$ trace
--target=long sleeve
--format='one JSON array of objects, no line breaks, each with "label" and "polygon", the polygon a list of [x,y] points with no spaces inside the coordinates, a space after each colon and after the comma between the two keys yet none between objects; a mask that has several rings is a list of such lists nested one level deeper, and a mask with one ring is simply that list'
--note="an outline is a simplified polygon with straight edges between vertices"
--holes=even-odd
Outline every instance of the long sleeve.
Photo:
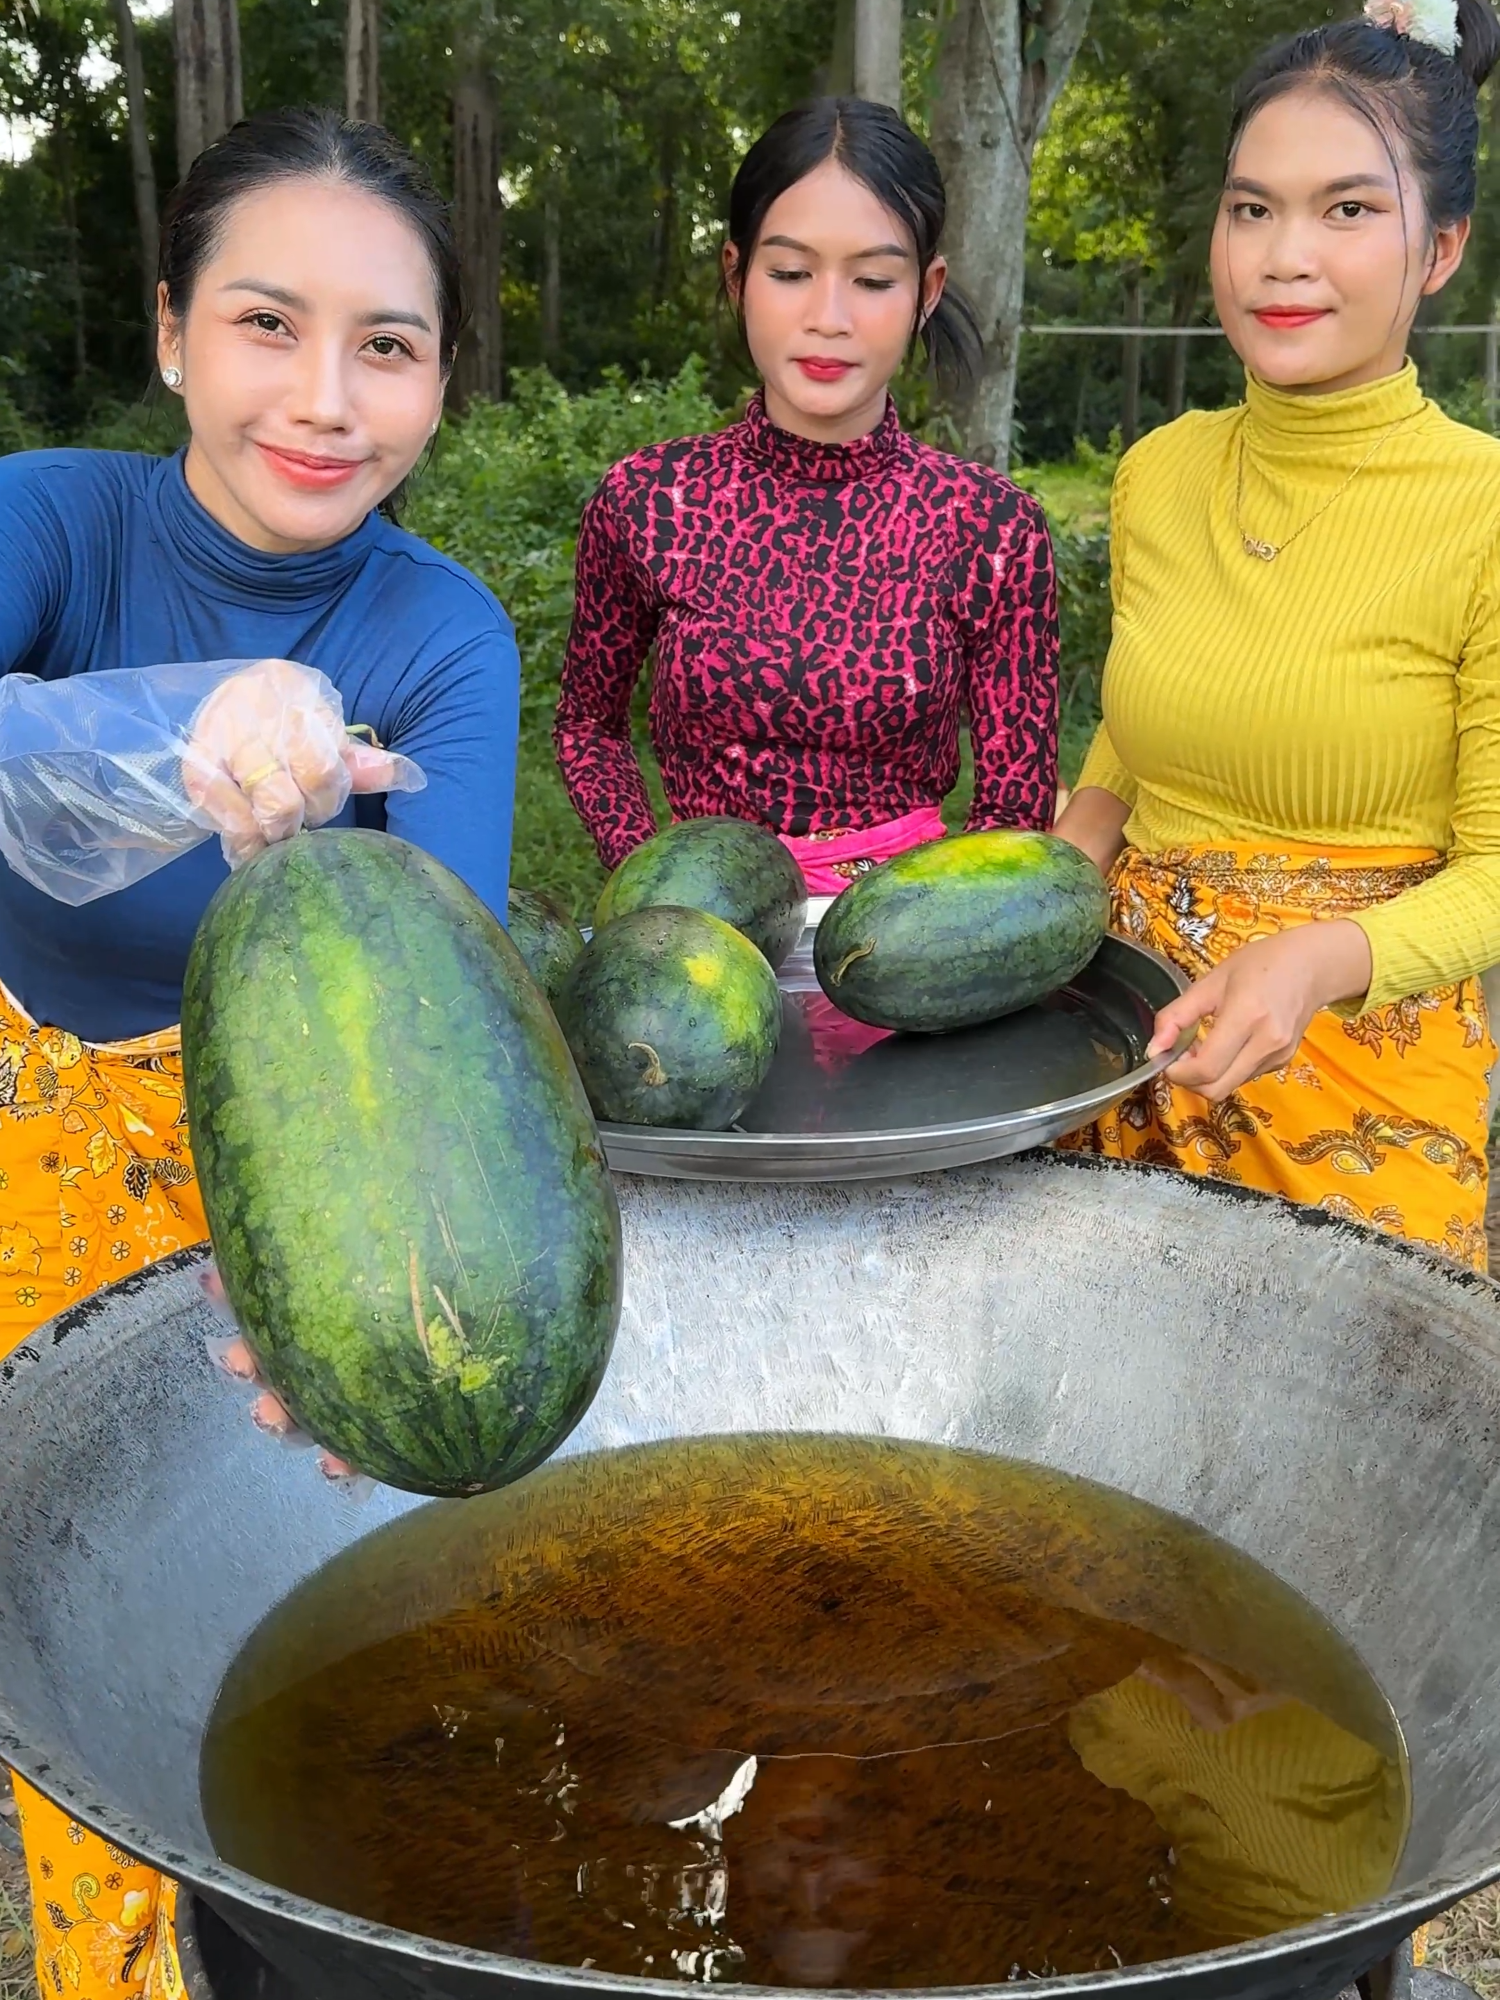
[{"label": "long sleeve", "polygon": [[612,868],[656,829],[655,817],[630,734],[630,702],[660,621],[660,603],[621,541],[607,488],[598,490],[584,511],[577,547],[575,611],[564,660],[554,734],[556,756],[568,793],[604,864]]},{"label": "long sleeve", "polygon": [[1498,542],[1481,572],[1465,647],[1456,674],[1457,767],[1447,866],[1432,879],[1354,917],[1369,939],[1374,965],[1366,1006],[1374,1008],[1500,964],[1500,546]]},{"label": "long sleeve", "polygon": [[[25,665],[68,597],[72,566],[68,541],[49,484],[37,475],[37,454],[19,454],[0,460],[0,541],[4,548],[4,575],[0,590],[0,672],[11,672]],[[48,479],[67,481],[67,474],[48,463]]]},{"label": "long sleeve", "polygon": [[1058,697],[1058,621],[1054,559],[1045,520],[1039,508],[1029,504],[1015,513],[1008,545],[994,559],[997,586],[992,614],[968,652],[966,692],[974,750],[974,797],[967,825],[971,830],[1002,825],[1044,830],[1052,824],[1056,798]]},{"label": "long sleeve", "polygon": [[506,919],[517,759],[520,668],[510,621],[501,617],[490,634],[474,638],[424,675],[418,695],[404,706],[386,746],[414,759],[427,777],[424,791],[391,794],[383,800],[386,830],[421,847],[458,874],[502,922]]}]

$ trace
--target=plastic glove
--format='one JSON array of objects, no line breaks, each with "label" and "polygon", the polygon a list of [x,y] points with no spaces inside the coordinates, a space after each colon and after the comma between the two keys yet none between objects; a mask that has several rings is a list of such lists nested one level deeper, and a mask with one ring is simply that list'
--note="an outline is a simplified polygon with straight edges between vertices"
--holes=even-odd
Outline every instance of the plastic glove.
[{"label": "plastic glove", "polygon": [[351,794],[420,789],[425,782],[419,769],[404,757],[351,739],[345,730],[341,700],[325,675],[291,661],[267,658],[242,669],[210,694],[194,717],[182,762],[182,780],[190,804],[221,833],[225,857],[232,868],[303,828],[324,824],[340,811]]},{"label": "plastic glove", "polygon": [[128,888],[219,832],[232,867],[304,825],[319,825],[341,810],[351,791],[420,791],[426,778],[411,760],[349,740],[338,690],[320,672],[283,660],[169,663],[44,681],[24,674],[0,675],[0,855],[14,873],[73,908]]}]

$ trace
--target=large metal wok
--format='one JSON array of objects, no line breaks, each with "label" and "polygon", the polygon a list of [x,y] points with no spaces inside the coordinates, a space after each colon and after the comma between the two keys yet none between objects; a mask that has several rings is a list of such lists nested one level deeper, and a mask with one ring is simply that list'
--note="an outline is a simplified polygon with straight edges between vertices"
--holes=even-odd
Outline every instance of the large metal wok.
[{"label": "large metal wok", "polygon": [[[1418,1921],[1500,1872],[1500,1288],[1465,1271],[1310,1213],[1163,1174],[1044,1158],[897,1183],[796,1187],[633,1180],[621,1185],[628,1246],[627,1309],[613,1365],[595,1406],[565,1449],[741,1427],[882,1433],[1012,1453],[1091,1475],[1179,1511],[1241,1545],[1326,1611],[1361,1650],[1398,1711],[1411,1751],[1415,1819],[1395,1887],[1379,1902],[1279,1937],[1207,1956],[1052,1983],[1157,1996],[1331,1995],[1392,1951]],[[187,1256],[119,1286],[43,1331],[0,1374],[0,1755],[99,1829],[185,1880],[311,1996],[360,2000],[619,1995],[668,1987],[449,1949],[307,1904],[219,1865],[206,1840],[196,1788],[202,1728],[222,1673],[253,1626],[282,1594],[338,1549],[412,1503],[388,1492],[359,1507],[322,1485],[307,1457],[270,1448],[204,1356],[205,1309]]]}]

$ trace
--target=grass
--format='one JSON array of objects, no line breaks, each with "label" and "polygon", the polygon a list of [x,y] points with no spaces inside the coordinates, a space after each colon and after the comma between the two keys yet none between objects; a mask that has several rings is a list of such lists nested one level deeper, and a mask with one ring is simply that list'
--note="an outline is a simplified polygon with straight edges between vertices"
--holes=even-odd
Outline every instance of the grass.
[{"label": "grass", "polygon": [[0,1884],[0,2000],[38,2000],[32,1957],[31,1935],[28,1918],[24,1915],[26,1896],[23,1882],[18,1889],[6,1884]]},{"label": "grass", "polygon": [[1500,1886],[1480,1893],[1433,1923],[1429,1944],[1428,1965],[1468,1982],[1483,2000],[1500,2000]]},{"label": "grass", "polygon": [[[5,1848],[0,1848],[0,2000],[38,2000],[32,1954],[32,1938],[29,1917],[29,1898],[24,1863]],[[0,1772],[0,1797],[6,1805],[10,1803],[8,1782]]]},{"label": "grass", "polygon": [[1084,444],[1072,460],[1014,469],[1016,480],[1041,501],[1054,527],[1073,533],[1092,534],[1108,530],[1110,488],[1115,465],[1115,457],[1094,451]]}]

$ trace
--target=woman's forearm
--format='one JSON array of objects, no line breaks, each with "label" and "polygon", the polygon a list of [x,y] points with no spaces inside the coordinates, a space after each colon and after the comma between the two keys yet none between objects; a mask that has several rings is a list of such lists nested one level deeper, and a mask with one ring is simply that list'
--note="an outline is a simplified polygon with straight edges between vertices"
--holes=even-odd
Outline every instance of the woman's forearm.
[{"label": "woman's forearm", "polygon": [[1124,829],[1132,808],[1124,801],[1102,787],[1088,786],[1072,793],[1054,828],[1055,833],[1075,845],[1092,860],[1101,873],[1107,875],[1125,846]]}]

